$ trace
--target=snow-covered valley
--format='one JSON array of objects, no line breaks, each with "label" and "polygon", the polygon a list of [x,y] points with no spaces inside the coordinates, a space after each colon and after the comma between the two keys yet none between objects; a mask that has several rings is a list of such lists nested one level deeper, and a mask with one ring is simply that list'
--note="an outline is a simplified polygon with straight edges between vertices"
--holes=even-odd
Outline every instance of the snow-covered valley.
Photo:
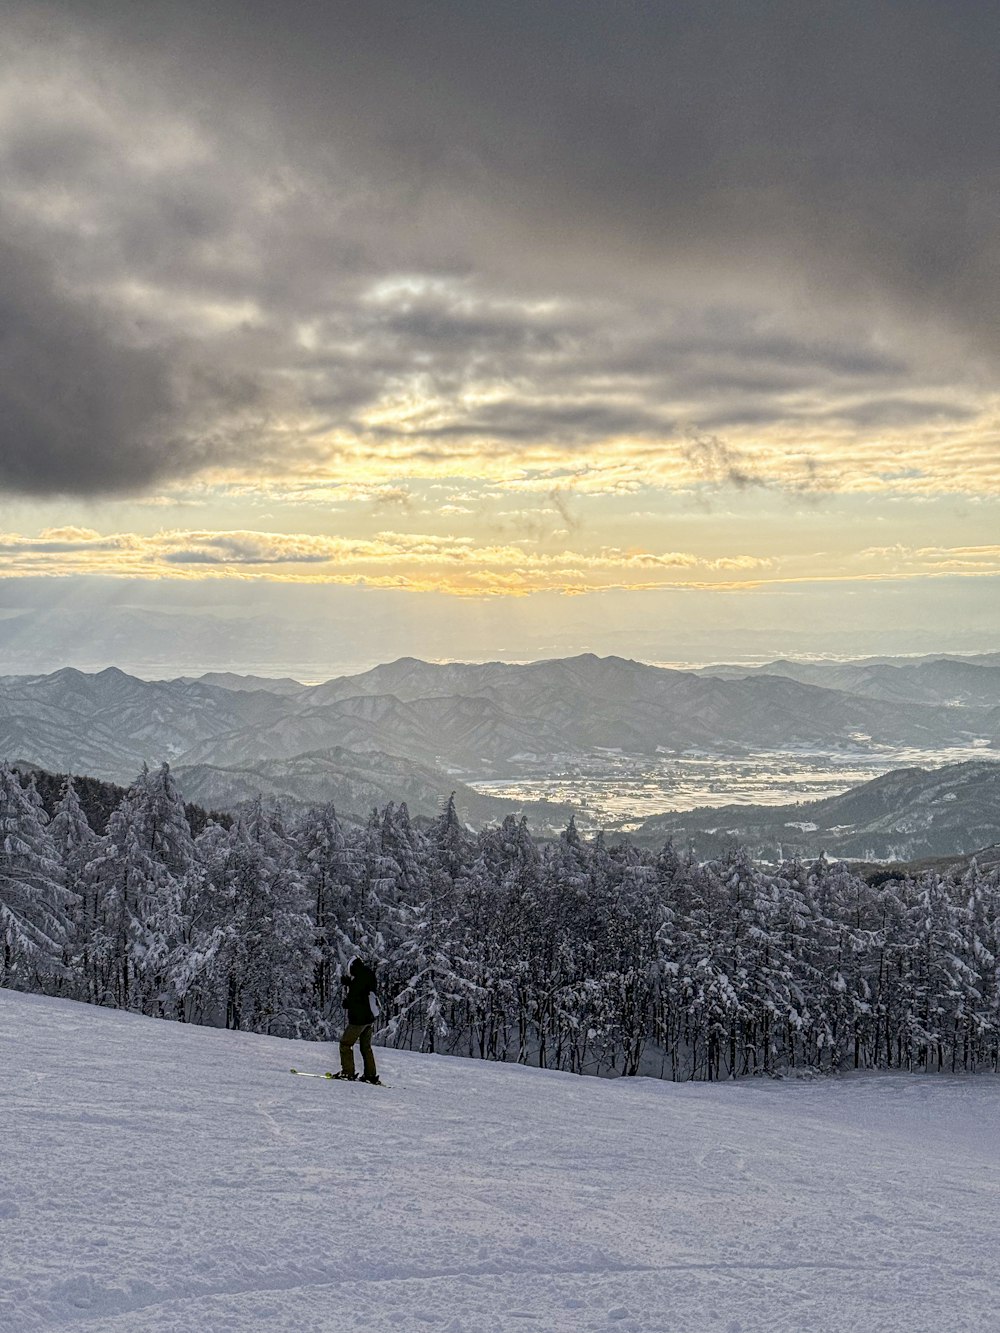
[{"label": "snow-covered valley", "polygon": [[516,1066],[378,1050],[385,1089],[293,1078],[288,1068],[334,1068],[335,1047],[181,1025],[0,989],[0,1328],[9,1333],[72,1329],[96,1333],[210,1333],[214,1330],[443,1330],[466,1333],[533,1328],[555,1333],[600,1329],[671,1333],[991,1332],[999,1328],[1000,1078],[870,1074],[833,1080],[678,1085],[641,1079],[600,1080]]},{"label": "snow-covered valley", "polygon": [[522,803],[548,802],[557,807],[573,807],[579,828],[632,832],[645,820],[660,814],[726,806],[774,806],[829,798],[897,769],[915,767],[934,769],[958,763],[995,760],[997,752],[981,744],[926,750],[915,747],[888,748],[880,752],[851,748],[819,750],[766,750],[737,757],[718,753],[645,756],[603,753],[539,760],[533,769],[526,765],[523,776],[492,780],[470,780],[469,785],[482,794]]}]

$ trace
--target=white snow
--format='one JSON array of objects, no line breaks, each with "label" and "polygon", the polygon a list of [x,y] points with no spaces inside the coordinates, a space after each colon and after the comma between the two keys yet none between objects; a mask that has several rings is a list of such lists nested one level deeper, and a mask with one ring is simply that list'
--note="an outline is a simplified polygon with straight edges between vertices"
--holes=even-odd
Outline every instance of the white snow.
[{"label": "white snow", "polygon": [[1000,1078],[878,1075],[806,1082],[677,1085],[638,1079],[611,1081],[444,1057],[377,1051],[387,1089],[292,1077],[288,1068],[333,1068],[336,1048],[191,1027],[0,990],[0,1329],[7,1333],[73,1329],[96,1333],[195,1333],[312,1330],[581,1333],[601,1329],[672,1333],[988,1333],[1000,1329],[1000,1160]]}]

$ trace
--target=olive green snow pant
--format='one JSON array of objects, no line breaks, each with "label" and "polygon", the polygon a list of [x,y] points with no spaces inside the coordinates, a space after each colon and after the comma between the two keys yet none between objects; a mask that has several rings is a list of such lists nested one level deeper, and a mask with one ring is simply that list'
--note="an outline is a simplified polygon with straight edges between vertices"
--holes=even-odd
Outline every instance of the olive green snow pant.
[{"label": "olive green snow pant", "polygon": [[342,1036],[339,1044],[342,1072],[349,1077],[355,1077],[354,1044],[360,1041],[360,1049],[363,1061],[364,1077],[370,1079],[377,1078],[377,1071],[371,1043],[373,1023],[366,1024],[352,1024],[347,1027]]}]

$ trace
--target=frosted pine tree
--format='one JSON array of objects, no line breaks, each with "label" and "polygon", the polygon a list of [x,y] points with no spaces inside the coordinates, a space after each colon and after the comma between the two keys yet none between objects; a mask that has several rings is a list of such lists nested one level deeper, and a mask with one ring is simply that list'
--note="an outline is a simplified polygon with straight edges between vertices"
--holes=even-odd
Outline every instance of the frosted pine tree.
[{"label": "frosted pine tree", "polygon": [[831,979],[837,963],[837,937],[826,914],[827,902],[821,893],[817,902],[809,897],[810,874],[800,862],[791,862],[775,875],[756,868],[749,921],[750,963],[743,991],[747,1025],[744,1060],[734,1073],[775,1072],[780,1065],[817,1064],[823,1057],[836,1059],[832,1044],[836,1025],[831,1018],[831,989],[835,1004],[839,1006],[841,981]]},{"label": "frosted pine tree", "polygon": [[481,1058],[506,1058],[508,1051],[517,1054],[518,1016],[522,989],[526,982],[524,962],[527,865],[537,873],[538,857],[525,823],[508,814],[499,828],[486,828],[479,834],[477,855],[465,880],[459,905],[471,979],[476,987],[469,1015],[469,1050]]},{"label": "frosted pine tree", "polygon": [[85,815],[77,794],[73,777],[68,775],[63,784],[60,801],[56,807],[50,826],[50,832],[60,857],[68,869],[71,862],[79,864],[87,859],[86,852],[96,837]]},{"label": "frosted pine tree", "polygon": [[71,941],[71,912],[77,898],[68,888],[39,800],[22,787],[17,773],[5,763],[0,764],[0,985],[29,988],[64,970],[63,956]]},{"label": "frosted pine tree", "polygon": [[479,988],[473,1010],[473,1040],[480,1055],[489,1058],[515,1058],[524,1063],[529,1056],[529,1021],[532,1009],[531,923],[537,920],[542,893],[542,865],[538,850],[530,834],[526,819],[507,815],[499,827],[483,829],[478,839],[478,856],[471,869],[462,907],[471,973]]},{"label": "frosted pine tree", "polygon": [[973,958],[969,957],[966,946],[968,910],[965,903],[958,900],[947,881],[939,873],[927,872],[917,881],[915,899],[909,914],[914,946],[911,951],[911,989],[913,1012],[909,1020],[912,1061],[922,1068],[942,1069],[946,1062],[946,1047],[955,1050],[955,1038],[963,1029],[968,998],[974,989]]},{"label": "frosted pine tree", "polygon": [[339,1027],[341,994],[337,983],[342,967],[355,948],[350,938],[351,919],[356,915],[356,857],[337,818],[333,804],[309,810],[294,833],[298,869],[305,897],[315,925],[315,946],[318,954],[314,975],[314,1002],[325,1023]]},{"label": "frosted pine tree", "polygon": [[347,929],[352,953],[358,953],[379,965],[377,974],[388,1039],[399,1044],[410,1044],[412,1036],[408,1017],[393,1011],[394,1000],[404,991],[411,974],[407,945],[411,932],[412,909],[425,900],[429,878],[429,850],[425,838],[413,827],[405,802],[396,807],[391,801],[381,814],[373,810],[359,841],[357,889]]},{"label": "frosted pine tree", "polygon": [[871,1061],[874,1066],[903,1066],[908,1058],[904,1029],[912,1012],[912,997],[909,992],[910,955],[912,949],[907,921],[906,900],[912,886],[894,877],[878,885],[874,893],[871,981],[873,996]]},{"label": "frosted pine tree", "polygon": [[190,935],[188,921],[197,901],[198,880],[193,841],[182,798],[166,762],[156,772],[145,772],[137,786],[140,799],[136,804],[135,839],[139,855],[148,859],[151,869],[144,887],[140,889],[135,925],[136,974],[140,995],[140,1004],[144,1012],[174,1015],[180,998],[177,985]]},{"label": "frosted pine tree", "polygon": [[307,1035],[315,1030],[315,1015],[310,1002],[317,952],[313,943],[314,923],[308,911],[305,891],[294,862],[294,848],[286,836],[279,811],[264,809],[260,796],[252,802],[230,833],[230,854],[226,863],[227,930],[223,955],[227,979],[226,1026],[289,1036]]},{"label": "frosted pine tree", "polygon": [[403,920],[407,932],[394,964],[407,978],[396,1000],[396,1011],[388,1027],[390,1040],[398,1041],[403,1032],[423,1050],[433,1052],[460,1035],[460,1018],[475,989],[463,948],[458,907],[461,881],[468,871],[473,843],[458,817],[453,794],[428,833],[428,869],[421,882],[426,886],[422,900],[405,904]]},{"label": "frosted pine tree", "polygon": [[1000,1039],[1000,866],[983,873],[974,859],[956,887],[966,906],[967,954],[975,960],[976,983],[968,993],[962,1031],[957,1036],[956,1045],[961,1042],[961,1064],[963,1069],[974,1071],[981,1067],[997,1068]]},{"label": "frosted pine tree", "polygon": [[680,1038],[681,1016],[678,954],[684,951],[679,936],[685,927],[678,901],[677,881],[680,875],[681,861],[672,842],[668,841],[654,862],[652,869],[655,879],[654,895],[660,917],[653,949],[650,1039],[659,1052],[661,1077],[678,1077],[677,1062]]},{"label": "frosted pine tree", "polygon": [[[730,972],[734,952],[732,919],[736,897],[725,862],[688,865],[686,876],[687,904],[684,936],[687,947],[681,959],[681,1001],[684,1021],[682,1038],[690,1077],[712,1080],[720,1078],[733,1018],[741,1000],[733,988]],[[736,889],[744,882],[738,879]]]},{"label": "frosted pine tree", "polygon": [[390,801],[381,814],[374,810],[363,835],[362,847],[357,860],[356,888],[346,926],[348,947],[344,962],[354,953],[373,961],[388,960],[391,974],[392,960],[404,933],[403,916],[406,904],[423,900],[428,873],[426,844],[411,823],[405,801],[397,807]]},{"label": "frosted pine tree", "polygon": [[874,933],[872,915],[874,896],[869,886],[844,864],[819,860],[807,869],[795,862],[795,876],[802,882],[809,915],[808,927],[803,933],[802,953],[811,961],[807,983],[813,995],[813,1008],[817,1018],[817,1063],[825,1061],[832,1067],[849,1062],[860,1068],[867,1034],[870,1027],[872,991],[868,974]]},{"label": "frosted pine tree", "polygon": [[109,820],[107,834],[95,844],[95,852],[84,871],[96,893],[95,964],[100,1002],[160,1016],[175,1016],[180,999],[176,983],[183,966],[186,898],[196,895],[198,870],[183,801],[165,763],[155,774],[144,768]]},{"label": "frosted pine tree", "polygon": [[652,1016],[659,977],[657,936],[665,918],[655,892],[657,878],[655,868],[632,846],[627,844],[616,850],[620,866],[617,892],[613,900],[613,913],[609,921],[609,935],[616,952],[617,983],[620,988],[617,1014],[624,1073],[636,1075],[642,1066],[646,1047],[651,1038]]},{"label": "frosted pine tree", "polygon": [[221,1022],[225,1009],[225,967],[224,958],[229,932],[229,902],[227,894],[227,868],[231,850],[228,831],[222,825],[209,821],[194,841],[195,866],[187,880],[182,917],[183,942],[173,971],[175,987],[180,1001],[179,1020],[197,1023]]},{"label": "frosted pine tree", "polygon": [[580,977],[580,956],[588,947],[583,923],[588,920],[592,883],[590,873],[590,854],[571,817],[567,828],[542,859],[542,873],[537,904],[530,923],[529,945],[530,973],[528,992],[530,998],[529,1041],[533,1042],[535,1057],[542,1068],[559,1062],[558,1047],[566,1025],[566,1016],[580,998],[575,990]]},{"label": "frosted pine tree", "polygon": [[73,909],[74,926],[72,955],[67,957],[75,994],[84,999],[93,1000],[93,942],[96,919],[96,903],[91,884],[85,872],[96,837],[82,809],[72,776],[68,776],[64,782],[61,797],[51,821],[50,830],[57,856],[63,868],[66,886],[78,897]]},{"label": "frosted pine tree", "polygon": [[[589,848],[579,839],[574,822],[561,839],[557,864],[557,879],[567,888],[576,881],[576,892],[556,892],[551,904],[558,912],[560,943],[557,948],[551,996],[547,1009],[549,1050],[547,1064],[581,1073],[591,1060],[596,1068],[605,1052],[612,1063],[615,1057],[619,1007],[615,1002],[614,951],[607,932],[614,909],[616,871],[602,832]],[[572,867],[565,877],[562,870]]]}]

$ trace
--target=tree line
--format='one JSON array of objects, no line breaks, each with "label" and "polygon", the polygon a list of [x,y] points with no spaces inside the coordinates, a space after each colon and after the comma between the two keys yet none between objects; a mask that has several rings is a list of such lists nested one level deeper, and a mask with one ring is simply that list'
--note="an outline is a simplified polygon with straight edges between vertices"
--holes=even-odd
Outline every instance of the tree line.
[{"label": "tree line", "polygon": [[659,854],[578,834],[573,821],[557,840],[536,841],[523,818],[471,833],[449,800],[436,820],[420,828],[401,804],[374,811],[363,825],[341,823],[331,805],[293,817],[257,798],[230,821],[193,821],[166,765],[142,772],[111,812],[103,833],[91,827],[70,777],[49,818],[33,779],[0,764],[0,984],[181,1021],[329,1041],[343,1026],[340,979],[350,958],[359,953],[377,968],[383,1017],[377,1039],[387,1045],[591,1073],[711,1079],[808,1069],[997,1070],[1000,1056],[1000,867],[868,881],[842,863],[790,861],[778,867],[753,864],[744,851],[703,863],[667,844]]}]

